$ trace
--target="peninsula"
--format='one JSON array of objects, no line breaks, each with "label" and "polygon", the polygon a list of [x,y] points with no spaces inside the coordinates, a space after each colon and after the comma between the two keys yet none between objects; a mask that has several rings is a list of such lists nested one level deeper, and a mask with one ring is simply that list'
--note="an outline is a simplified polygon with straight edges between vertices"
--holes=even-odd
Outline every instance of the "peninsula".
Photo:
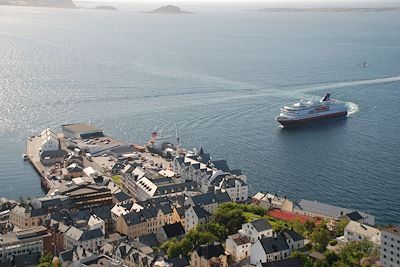
[{"label": "peninsula", "polygon": [[63,8],[76,8],[76,7],[72,0],[0,0],[0,5],[19,6],[40,7],[44,7]]},{"label": "peninsula", "polygon": [[181,147],[179,138],[159,137],[158,132],[153,132],[148,142],[144,145],[122,142],[104,133],[102,129],[83,123],[62,125],[62,132],[57,132],[48,128],[26,140],[26,153],[23,158],[29,161],[38,173],[47,194],[33,199],[8,200],[0,197],[0,266],[130,266],[134,267],[239,266],[247,267],[282,266],[298,267],[307,266],[361,266],[360,261],[373,266],[390,266],[388,259],[400,260],[397,255],[400,239],[400,226],[375,227],[375,216],[362,211],[303,199],[294,201],[277,193],[259,192],[250,198],[247,177],[240,169],[231,168],[226,160],[214,158],[202,148],[190,150]]}]

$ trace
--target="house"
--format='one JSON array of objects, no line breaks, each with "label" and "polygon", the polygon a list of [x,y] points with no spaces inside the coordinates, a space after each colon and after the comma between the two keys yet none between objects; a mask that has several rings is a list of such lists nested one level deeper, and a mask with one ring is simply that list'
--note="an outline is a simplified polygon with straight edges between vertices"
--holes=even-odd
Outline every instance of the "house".
[{"label": "house", "polygon": [[163,243],[168,240],[173,239],[171,238],[180,239],[185,233],[185,231],[183,227],[180,222],[176,222],[178,223],[168,224],[166,224],[161,227],[158,231],[156,235],[157,239],[159,243]]},{"label": "house", "polygon": [[126,193],[122,191],[119,191],[113,194],[113,202],[114,204],[118,203],[122,204],[126,204],[132,200],[131,196]]},{"label": "house", "polygon": [[223,174],[225,175],[221,175],[214,180],[211,184],[214,185],[215,190],[220,190],[223,192],[227,192],[229,196],[233,202],[242,202],[247,200],[248,196],[248,186],[246,182],[245,183],[246,178],[243,174],[242,176],[231,175]]},{"label": "house", "polygon": [[361,222],[359,223],[363,222],[364,219],[362,215],[358,212],[356,211],[352,211],[354,212],[348,213],[340,217],[340,220],[345,220],[350,221]]},{"label": "house", "polygon": [[128,242],[122,242],[117,245],[117,247],[113,250],[112,254],[112,258],[122,263],[122,266],[131,267],[148,267],[152,266],[152,264],[156,259],[154,255],[144,253],[133,244],[132,244]]},{"label": "house", "polygon": [[219,204],[230,202],[231,202],[231,198],[229,197],[228,193],[220,191],[215,191],[217,192],[210,192],[198,195],[191,196],[185,201],[185,205],[198,206],[200,206],[205,210],[211,214],[213,214],[216,210]]},{"label": "house", "polygon": [[305,240],[302,236],[292,229],[288,230],[284,230],[281,232],[285,239],[287,244],[288,244],[290,252],[294,251],[292,250],[297,250],[303,248],[305,245]]},{"label": "house", "polygon": [[[293,206],[293,212],[306,215],[307,216],[324,218],[329,219],[338,219],[346,214],[350,214],[354,212],[354,210],[349,209],[331,205],[309,200],[302,199]],[[369,225],[375,225],[375,217],[369,214],[363,212],[357,211],[363,218],[362,222]]]},{"label": "house", "polygon": [[227,255],[225,253],[223,246],[219,243],[211,243],[213,244],[208,244],[197,246],[191,254],[191,258],[190,262],[192,267],[215,267],[213,266],[228,267],[227,259]]},{"label": "house", "polygon": [[346,226],[344,229],[344,236],[345,240],[350,241],[360,241],[366,239],[376,244],[376,245],[380,245],[381,241],[381,232],[377,229],[373,227],[357,222],[354,221],[350,221]]},{"label": "house", "polygon": [[95,214],[92,214],[89,219],[87,223],[88,228],[90,229],[94,229],[99,228],[103,233],[105,236],[105,224],[104,220],[103,220]]},{"label": "house", "polygon": [[128,213],[119,217],[119,218],[116,225],[116,231],[121,234],[127,235],[130,239],[134,239],[142,235],[147,234],[147,222],[142,212],[140,211],[141,212]]},{"label": "house", "polygon": [[380,258],[380,262],[383,267],[400,267],[400,227],[396,226],[386,228],[381,231],[381,237]]},{"label": "house", "polygon": [[283,211],[292,212],[293,206],[293,202],[288,199],[285,197],[278,196],[278,194],[262,193],[258,192],[260,193],[258,193],[252,197],[252,203],[256,205],[260,206],[268,210],[273,209],[278,209]]},{"label": "house", "polygon": [[48,167],[57,163],[62,163],[64,162],[64,158],[69,154],[64,150],[48,150],[44,151],[41,151],[40,154],[40,161],[43,165]]},{"label": "house", "polygon": [[185,232],[187,233],[198,225],[204,224],[208,221],[211,216],[211,214],[200,206],[190,206],[185,212]]},{"label": "house", "polygon": [[230,255],[235,262],[238,262],[249,257],[250,253],[251,243],[248,237],[239,233],[236,233],[236,234],[228,236],[226,240],[226,254]]},{"label": "house", "polygon": [[79,229],[73,226],[70,226],[64,235],[64,246],[66,250],[71,250],[75,246],[79,246],[90,251],[97,251],[99,247],[103,245],[104,238],[104,234],[101,228],[88,229],[88,228],[83,229]]},{"label": "house", "polygon": [[29,204],[25,207],[20,206],[22,205],[17,205],[10,211],[9,220],[11,224],[20,229],[25,229],[35,227],[42,225],[43,221],[47,215],[47,211],[43,208],[42,207],[35,209]]},{"label": "house", "polygon": [[254,221],[243,224],[242,227],[238,232],[248,237],[251,242],[253,243],[263,236],[268,237],[272,237],[273,235],[273,229],[272,227],[266,219],[259,219]]},{"label": "house", "polygon": [[290,250],[284,236],[280,233],[274,236],[270,237],[264,236],[259,239],[251,246],[250,261],[251,264],[256,265],[267,262],[276,261],[288,258],[290,254]]}]

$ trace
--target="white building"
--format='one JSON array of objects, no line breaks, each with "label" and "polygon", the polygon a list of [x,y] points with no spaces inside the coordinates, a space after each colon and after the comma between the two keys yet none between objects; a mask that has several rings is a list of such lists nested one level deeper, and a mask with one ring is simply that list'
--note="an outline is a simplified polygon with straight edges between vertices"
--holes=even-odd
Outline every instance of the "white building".
[{"label": "white building", "polygon": [[101,218],[94,214],[92,214],[89,219],[88,222],[88,228],[92,230],[97,228],[101,229],[101,230],[105,236],[105,222]]},{"label": "white building", "polygon": [[290,254],[290,250],[288,245],[283,235],[279,234],[275,237],[263,237],[259,239],[251,246],[250,259],[250,263],[254,265],[258,265],[261,263],[276,261],[288,258]]},{"label": "white building", "polygon": [[388,228],[382,230],[381,235],[380,261],[381,265],[384,267],[400,267],[400,227],[396,226]]},{"label": "white building", "polygon": [[257,240],[263,236],[268,237],[272,237],[273,235],[273,229],[272,227],[266,219],[259,219],[242,225],[242,229],[238,232],[248,237],[252,243],[256,242]]},{"label": "white building", "polygon": [[216,178],[212,183],[213,184],[215,189],[227,192],[232,201],[236,202],[245,201],[247,200],[248,196],[248,186],[246,182],[245,183],[246,177],[247,176],[241,175],[239,176],[225,175],[220,179]]},{"label": "white building", "polygon": [[268,193],[260,193],[260,192],[258,193],[252,197],[252,200],[253,204],[258,205],[268,210],[271,209],[279,209],[283,211],[293,212],[293,202],[288,199],[285,197],[283,197],[276,195]]},{"label": "white building", "polygon": [[208,220],[210,218],[211,214],[199,206],[190,206],[185,212],[185,232],[187,233],[198,225],[201,224],[205,224]]},{"label": "white building", "polygon": [[48,128],[41,132],[41,151],[54,151],[59,150],[59,140],[57,135],[54,131],[49,128]]},{"label": "white building", "polygon": [[236,233],[238,234],[230,235],[226,240],[226,248],[225,250],[227,254],[231,255],[234,261],[238,262],[249,257],[250,255],[251,242],[247,236]]},{"label": "white building", "polygon": [[345,240],[350,241],[360,241],[365,239],[370,241],[376,244],[376,245],[380,245],[381,241],[381,232],[377,229],[373,227],[357,222],[353,221],[350,221],[347,225],[344,230],[344,234]]},{"label": "white building", "polygon": [[79,229],[73,226],[70,226],[64,235],[64,247],[67,251],[71,249],[75,246],[79,246],[90,251],[96,251],[98,247],[103,245],[104,239],[104,235],[103,231],[99,228],[91,229]]}]

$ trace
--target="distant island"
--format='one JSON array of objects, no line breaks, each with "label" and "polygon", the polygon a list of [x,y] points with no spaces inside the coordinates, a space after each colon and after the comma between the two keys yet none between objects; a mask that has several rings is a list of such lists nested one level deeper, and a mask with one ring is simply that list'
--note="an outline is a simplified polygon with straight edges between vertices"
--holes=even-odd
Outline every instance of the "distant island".
[{"label": "distant island", "polygon": [[76,7],[72,0],[0,0],[0,5],[19,6],[41,7],[65,8],[76,8]]},{"label": "distant island", "polygon": [[116,10],[118,9],[112,6],[97,6],[92,9],[103,10]]},{"label": "distant island", "polygon": [[377,12],[396,11],[400,11],[400,7],[384,7],[366,8],[362,8],[340,7],[324,7],[302,8],[294,8],[287,7],[283,8],[266,8],[258,10],[258,11],[265,12]]},{"label": "distant island", "polygon": [[170,5],[166,5],[168,6],[163,6],[152,11],[145,12],[147,13],[164,14],[194,14],[191,12],[185,11],[176,6]]}]

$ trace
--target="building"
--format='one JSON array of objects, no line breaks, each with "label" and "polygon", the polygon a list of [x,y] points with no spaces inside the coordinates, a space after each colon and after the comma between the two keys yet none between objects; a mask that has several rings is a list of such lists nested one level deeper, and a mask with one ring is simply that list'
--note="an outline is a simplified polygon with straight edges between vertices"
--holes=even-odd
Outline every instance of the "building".
[{"label": "building", "polygon": [[213,214],[217,208],[219,204],[230,202],[231,202],[231,198],[229,196],[226,192],[217,191],[215,192],[210,192],[198,195],[191,196],[185,201],[185,205],[198,206],[200,206],[205,210],[211,214]]},{"label": "building", "polygon": [[198,225],[206,224],[209,219],[211,216],[211,214],[200,206],[190,206],[185,212],[185,232],[187,233]]},{"label": "building", "polygon": [[175,183],[169,178],[150,179],[145,176],[136,182],[136,194],[135,198],[140,201],[144,201],[152,198],[166,196],[173,196],[182,194],[187,191],[198,191],[198,186],[196,182]]},{"label": "building", "polygon": [[64,235],[64,248],[67,250],[71,250],[75,246],[79,246],[82,248],[86,249],[91,252],[97,251],[99,247],[103,245],[104,238],[104,234],[101,228],[87,229],[89,228],[79,229],[73,226],[70,226]]},{"label": "building", "polygon": [[180,239],[185,233],[185,231],[181,223],[179,222],[171,224],[166,224],[160,228],[156,234],[157,239],[159,243],[163,243],[168,240],[173,239],[171,238]]},{"label": "building", "polygon": [[[346,214],[350,214],[354,212],[354,210],[349,209],[331,205],[309,200],[302,199],[293,206],[293,212],[313,217],[317,217],[331,219],[338,219]],[[363,218],[362,222],[369,225],[375,225],[375,217],[369,214],[363,212],[357,211]]]},{"label": "building", "polygon": [[252,203],[256,205],[260,206],[268,210],[273,209],[278,209],[283,211],[292,212],[293,208],[293,202],[288,199],[285,197],[278,196],[277,194],[263,193],[258,192],[260,193],[258,193],[252,197]]},{"label": "building", "polygon": [[6,234],[0,235],[0,260],[9,261],[13,260],[15,256],[31,253],[39,252],[40,254],[49,252],[53,252],[51,234],[48,233],[46,228],[42,226],[38,226],[40,227],[35,227],[17,231],[9,232]]},{"label": "building", "polygon": [[248,196],[248,186],[246,182],[245,181],[246,177],[244,175],[240,176],[232,175],[225,175],[227,174],[217,177],[212,183],[212,185],[214,185],[215,190],[220,190],[224,192],[227,192],[232,201],[237,202],[243,202],[247,200]]},{"label": "building", "polygon": [[79,185],[73,184],[59,189],[59,193],[63,195],[68,196],[70,200],[74,203],[77,209],[91,208],[104,206],[112,204],[112,197],[111,190],[105,186],[101,186],[94,184],[81,184]]},{"label": "building", "polygon": [[285,230],[281,232],[281,233],[285,239],[287,244],[288,244],[290,252],[291,252],[294,250],[298,250],[304,247],[305,245],[305,239],[299,234],[296,231],[292,230]]},{"label": "building", "polygon": [[246,236],[239,233],[236,233],[236,234],[228,236],[226,240],[226,248],[225,250],[228,255],[232,257],[232,259],[236,262],[238,262],[247,258],[250,257],[250,252],[251,244],[250,239]]},{"label": "building", "polygon": [[116,231],[121,234],[123,234],[127,236],[132,240],[140,236],[148,233],[147,228],[147,223],[146,219],[141,211],[138,212],[128,213],[124,215],[120,216],[116,224]]},{"label": "building", "polygon": [[78,123],[76,124],[68,124],[62,125],[62,129],[65,138],[76,139],[87,139],[97,137],[102,137],[104,136],[103,131],[91,125],[83,123]]},{"label": "building", "polygon": [[218,243],[214,243],[212,244],[208,244],[197,246],[191,254],[191,266],[196,267],[227,267],[228,265],[227,260],[227,256],[222,245]]},{"label": "building", "polygon": [[264,236],[259,239],[251,246],[250,261],[251,264],[256,265],[267,262],[276,261],[289,258],[290,252],[289,247],[283,235],[282,234],[278,234],[272,237],[268,237]]},{"label": "building", "polygon": [[380,260],[380,262],[383,267],[400,267],[400,227],[396,226],[386,228],[382,230],[381,235]]},{"label": "building", "polygon": [[238,232],[248,237],[251,242],[253,243],[257,241],[260,238],[264,236],[267,237],[272,237],[273,235],[273,229],[272,227],[266,219],[259,219],[242,225],[242,229]]},{"label": "building", "polygon": [[291,258],[275,261],[262,263],[257,265],[257,267],[302,267],[304,266],[302,261],[301,258],[297,257],[293,258]]},{"label": "building", "polygon": [[59,140],[57,135],[54,131],[49,128],[48,128],[43,131],[42,131],[40,135],[41,139],[41,152],[46,151],[56,151],[60,149],[60,147]]},{"label": "building", "polygon": [[43,208],[34,209],[30,204],[29,205],[28,203],[26,207],[22,207],[21,205],[16,205],[10,212],[9,220],[12,225],[17,228],[22,229],[24,229],[41,226],[47,214],[47,211]]},{"label": "building", "polygon": [[376,245],[380,245],[381,241],[381,232],[377,229],[373,227],[357,222],[353,221],[350,221],[346,226],[344,229],[344,236],[345,240],[350,241],[360,241],[365,239],[370,241],[376,244]]}]

